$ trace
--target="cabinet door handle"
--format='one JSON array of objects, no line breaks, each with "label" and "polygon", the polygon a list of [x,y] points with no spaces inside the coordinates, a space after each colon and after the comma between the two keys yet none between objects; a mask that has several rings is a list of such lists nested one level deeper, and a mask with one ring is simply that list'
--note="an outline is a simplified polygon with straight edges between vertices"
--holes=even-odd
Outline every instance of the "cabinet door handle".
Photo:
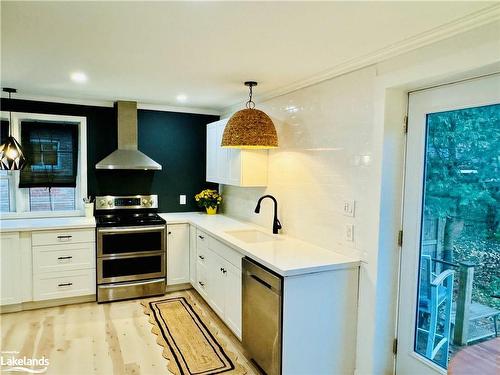
[{"label": "cabinet door handle", "polygon": [[200,285],[200,286],[204,287],[205,285],[206,284],[200,281],[198,282]]},{"label": "cabinet door handle", "polygon": [[62,257],[58,257],[58,260],[72,259],[72,256],[60,256]]},{"label": "cabinet door handle", "polygon": [[224,268],[220,268],[220,270],[223,274],[227,273],[227,270]]},{"label": "cabinet door handle", "polygon": [[73,284],[70,282],[71,283],[63,283],[57,285],[60,287],[72,286]]},{"label": "cabinet door handle", "polygon": [[200,255],[199,254],[199,258],[202,260],[206,259],[205,258],[204,256]]},{"label": "cabinet door handle", "polygon": [[199,238],[203,240],[205,237],[201,235],[198,235]]},{"label": "cabinet door handle", "polygon": [[168,235],[171,235],[173,233],[170,231],[168,231]]}]

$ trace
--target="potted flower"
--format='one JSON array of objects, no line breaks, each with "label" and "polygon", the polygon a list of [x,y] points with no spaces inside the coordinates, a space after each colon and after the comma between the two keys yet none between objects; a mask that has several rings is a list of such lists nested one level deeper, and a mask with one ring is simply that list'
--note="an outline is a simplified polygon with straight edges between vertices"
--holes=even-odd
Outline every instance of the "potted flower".
[{"label": "potted flower", "polygon": [[205,207],[207,214],[212,215],[216,214],[217,210],[217,206],[222,203],[222,196],[218,194],[216,190],[206,189],[195,195],[195,199],[199,207]]}]

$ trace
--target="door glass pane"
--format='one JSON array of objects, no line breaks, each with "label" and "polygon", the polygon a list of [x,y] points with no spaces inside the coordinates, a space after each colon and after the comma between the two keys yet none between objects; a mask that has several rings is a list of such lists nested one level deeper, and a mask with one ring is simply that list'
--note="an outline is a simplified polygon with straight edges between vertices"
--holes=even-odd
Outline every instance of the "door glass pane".
[{"label": "door glass pane", "polygon": [[[423,214],[420,250],[419,281],[415,335],[415,351],[446,369],[450,366],[463,367],[467,357],[463,354],[474,345],[485,345],[497,335],[497,321],[500,317],[500,104],[428,114],[427,119]],[[482,360],[488,360],[486,355]],[[495,361],[493,355],[490,360]]]},{"label": "door glass pane", "polygon": [[108,234],[103,234],[102,241],[102,252],[104,255],[125,253],[132,252],[158,251],[163,249],[162,242],[162,231],[150,231],[152,232],[132,233]]},{"label": "door glass pane", "polygon": [[138,276],[146,274],[161,272],[162,260],[162,255],[152,256],[128,258],[112,259],[104,259],[102,265],[103,278],[108,278],[130,276]]}]

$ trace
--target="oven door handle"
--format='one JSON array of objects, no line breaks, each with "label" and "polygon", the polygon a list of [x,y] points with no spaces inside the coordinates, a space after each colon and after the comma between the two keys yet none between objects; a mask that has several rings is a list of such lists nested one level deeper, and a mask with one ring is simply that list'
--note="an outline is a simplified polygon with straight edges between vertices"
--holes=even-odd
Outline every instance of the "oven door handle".
[{"label": "oven door handle", "polygon": [[106,254],[104,255],[98,256],[98,261],[101,260],[113,260],[133,258],[151,257],[156,256],[164,256],[165,254],[165,250],[154,250],[152,251],[131,252],[125,253]]},{"label": "oven door handle", "polygon": [[160,225],[162,226],[145,226],[123,227],[118,227],[102,228],[98,228],[98,232],[107,234],[114,233],[127,233],[153,231],[165,230],[165,225]]},{"label": "oven door handle", "polygon": [[158,283],[158,281],[162,280],[164,278],[156,278],[158,279],[146,280],[132,281],[116,283],[106,284],[99,285],[100,288],[111,288],[109,289],[116,288],[120,288],[128,286],[139,285],[144,285]]}]

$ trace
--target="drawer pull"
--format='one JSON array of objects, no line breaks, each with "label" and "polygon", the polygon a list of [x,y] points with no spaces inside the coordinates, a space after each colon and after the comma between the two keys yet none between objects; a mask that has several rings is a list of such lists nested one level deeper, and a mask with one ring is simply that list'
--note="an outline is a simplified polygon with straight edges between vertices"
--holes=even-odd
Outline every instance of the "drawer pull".
[{"label": "drawer pull", "polygon": [[72,283],[62,283],[57,285],[59,286],[57,287],[64,287],[71,286],[74,284]]},{"label": "drawer pull", "polygon": [[72,235],[61,235],[57,236],[57,238],[59,241],[69,241],[72,237]]},{"label": "drawer pull", "polygon": [[65,260],[72,259],[72,256],[62,256],[57,258],[59,259],[57,260]]},{"label": "drawer pull", "polygon": [[200,281],[198,282],[200,285],[200,286],[204,287],[205,285],[206,284]]},{"label": "drawer pull", "polygon": [[199,254],[199,258],[202,260],[206,259],[205,258],[204,256],[200,255]]},{"label": "drawer pull", "polygon": [[204,236],[200,235],[197,236],[202,240],[205,238]]}]

